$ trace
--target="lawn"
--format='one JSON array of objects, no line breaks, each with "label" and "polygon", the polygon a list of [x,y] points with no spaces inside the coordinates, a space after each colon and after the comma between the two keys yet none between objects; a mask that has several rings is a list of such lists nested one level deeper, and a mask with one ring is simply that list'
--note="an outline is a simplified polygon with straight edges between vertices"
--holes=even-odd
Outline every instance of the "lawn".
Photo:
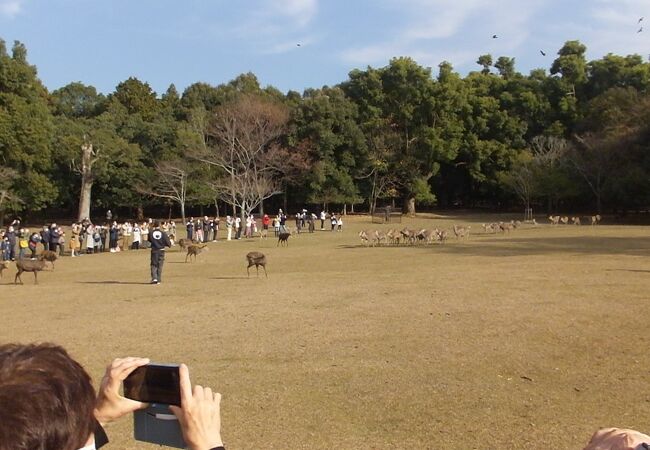
[{"label": "lawn", "polygon": [[[390,227],[371,224],[367,217],[346,218],[343,233],[321,232],[292,236],[284,249],[271,239],[211,243],[195,263],[184,263],[185,255],[175,248],[167,253],[163,285],[149,285],[149,252],[145,250],[59,259],[55,270],[42,273],[36,286],[32,274],[23,274],[24,286],[13,286],[13,266],[0,282],[0,342],[55,341],[70,350],[98,382],[110,359],[128,355],[149,357],[156,362],[187,362],[195,383],[209,385],[222,393],[223,436],[228,449],[464,449],[581,449],[599,426],[626,426],[650,432],[650,367],[648,363],[650,302],[650,231],[649,227],[608,225],[593,226],[526,226],[507,234],[481,234],[480,222],[506,219],[498,216],[461,215],[411,218],[394,227],[450,228],[453,223],[473,226],[469,239],[425,246],[364,247],[356,234],[362,229]],[[146,449],[155,447],[133,441],[130,418],[109,426],[108,432],[115,449]],[[268,278],[246,277],[246,252],[260,250],[268,256]]]}]

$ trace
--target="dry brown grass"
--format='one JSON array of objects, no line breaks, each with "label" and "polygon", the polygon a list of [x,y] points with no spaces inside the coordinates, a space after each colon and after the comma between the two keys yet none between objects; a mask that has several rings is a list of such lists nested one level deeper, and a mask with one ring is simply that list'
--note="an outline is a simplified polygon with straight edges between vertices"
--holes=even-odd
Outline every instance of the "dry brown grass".
[{"label": "dry brown grass", "polygon": [[[113,357],[128,355],[147,356],[158,362],[187,362],[195,382],[210,385],[222,392],[223,436],[230,449],[413,448],[463,449],[582,448],[594,430],[602,426],[625,426],[649,431],[650,381],[648,363],[650,301],[650,239],[647,227],[600,226],[596,227],[553,226],[525,227],[506,235],[472,235],[469,239],[430,246],[365,248],[359,241],[357,231],[374,226],[362,218],[346,220],[344,233],[319,232],[294,236],[288,248],[276,247],[275,239],[210,244],[211,250],[195,264],[184,264],[184,252],[168,252],[162,286],[148,286],[148,250],[60,259],[55,272],[42,272],[39,285],[12,286],[6,276],[0,289],[0,342],[52,341],[66,346],[99,380],[105,364]],[[489,216],[409,219],[399,227],[450,228],[453,223],[471,224],[474,231],[483,222],[511,219]],[[131,440],[131,420],[108,426],[114,449],[151,448]],[[259,249],[267,255],[269,278],[246,278],[246,252]]]}]

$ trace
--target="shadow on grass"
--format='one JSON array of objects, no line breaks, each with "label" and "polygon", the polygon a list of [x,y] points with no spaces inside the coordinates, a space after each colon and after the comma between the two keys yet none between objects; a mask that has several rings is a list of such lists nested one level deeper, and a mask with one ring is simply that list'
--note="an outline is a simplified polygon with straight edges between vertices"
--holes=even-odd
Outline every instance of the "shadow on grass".
[{"label": "shadow on grass", "polygon": [[[503,257],[533,255],[566,254],[601,255],[616,255],[645,256],[650,255],[650,237],[609,237],[589,236],[567,237],[528,237],[514,238],[508,237],[476,238],[460,241],[451,240],[443,245],[437,244],[408,246],[404,248],[426,250],[438,253],[460,254],[472,256]],[[342,245],[336,248],[343,249],[349,249],[364,248],[363,244],[357,245]],[[386,246],[392,248],[397,246]]]},{"label": "shadow on grass", "polygon": [[130,282],[122,281],[109,280],[105,281],[77,281],[78,284],[104,284],[111,285],[115,284],[128,285],[148,285],[151,283],[149,282]]},{"label": "shadow on grass", "polygon": [[607,269],[606,271],[612,272],[613,271],[625,272],[638,273],[649,273],[650,275],[650,270],[646,270],[628,269]]},{"label": "shadow on grass", "polygon": [[217,280],[227,280],[244,279],[248,279],[248,277],[244,276],[223,276],[221,277],[210,277],[210,279]]}]

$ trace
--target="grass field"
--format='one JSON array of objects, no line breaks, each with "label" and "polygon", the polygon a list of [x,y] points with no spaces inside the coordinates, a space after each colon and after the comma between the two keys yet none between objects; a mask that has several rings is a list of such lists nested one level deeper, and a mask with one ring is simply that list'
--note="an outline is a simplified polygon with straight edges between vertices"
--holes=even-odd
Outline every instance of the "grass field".
[{"label": "grass field", "polygon": [[[648,319],[650,315],[650,228],[637,226],[544,226],[516,230],[508,235],[481,235],[480,222],[504,219],[495,216],[427,217],[404,221],[400,226],[451,227],[452,223],[471,223],[474,234],[466,241],[449,240],[445,245],[364,248],[356,235],[361,228],[379,228],[363,217],[346,219],[344,233],[318,232],[290,238],[289,248],[277,248],[274,239],[215,243],[193,263],[184,263],[184,254],[174,250],[167,253],[163,285],[149,286],[149,252],[144,250],[61,259],[53,272],[43,272],[36,287],[31,274],[23,274],[24,286],[13,286],[14,268],[6,272],[0,288],[0,342],[54,341],[68,348],[98,382],[104,367],[114,356],[147,356],[158,362],[186,362],[196,383],[210,385],[222,393],[223,436],[228,449],[581,449],[598,427],[621,426],[650,431],[650,379]],[[133,441],[130,418],[107,428],[115,449],[155,448]],[[256,249],[267,253],[269,278],[246,278],[245,253]]]}]

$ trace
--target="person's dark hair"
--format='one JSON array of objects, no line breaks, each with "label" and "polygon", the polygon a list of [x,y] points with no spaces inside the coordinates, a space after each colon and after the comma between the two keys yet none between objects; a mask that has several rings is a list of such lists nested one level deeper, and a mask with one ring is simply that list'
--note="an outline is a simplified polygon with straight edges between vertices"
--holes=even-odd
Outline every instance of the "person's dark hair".
[{"label": "person's dark hair", "polygon": [[160,227],[160,221],[158,220],[154,220],[153,223],[153,227],[156,228],[156,227]]},{"label": "person's dark hair", "polygon": [[75,450],[84,446],[95,427],[95,420],[93,414],[96,396],[90,377],[79,363],[72,359],[62,347],[51,344],[32,344],[28,345],[9,344],[0,346],[0,450]]}]

